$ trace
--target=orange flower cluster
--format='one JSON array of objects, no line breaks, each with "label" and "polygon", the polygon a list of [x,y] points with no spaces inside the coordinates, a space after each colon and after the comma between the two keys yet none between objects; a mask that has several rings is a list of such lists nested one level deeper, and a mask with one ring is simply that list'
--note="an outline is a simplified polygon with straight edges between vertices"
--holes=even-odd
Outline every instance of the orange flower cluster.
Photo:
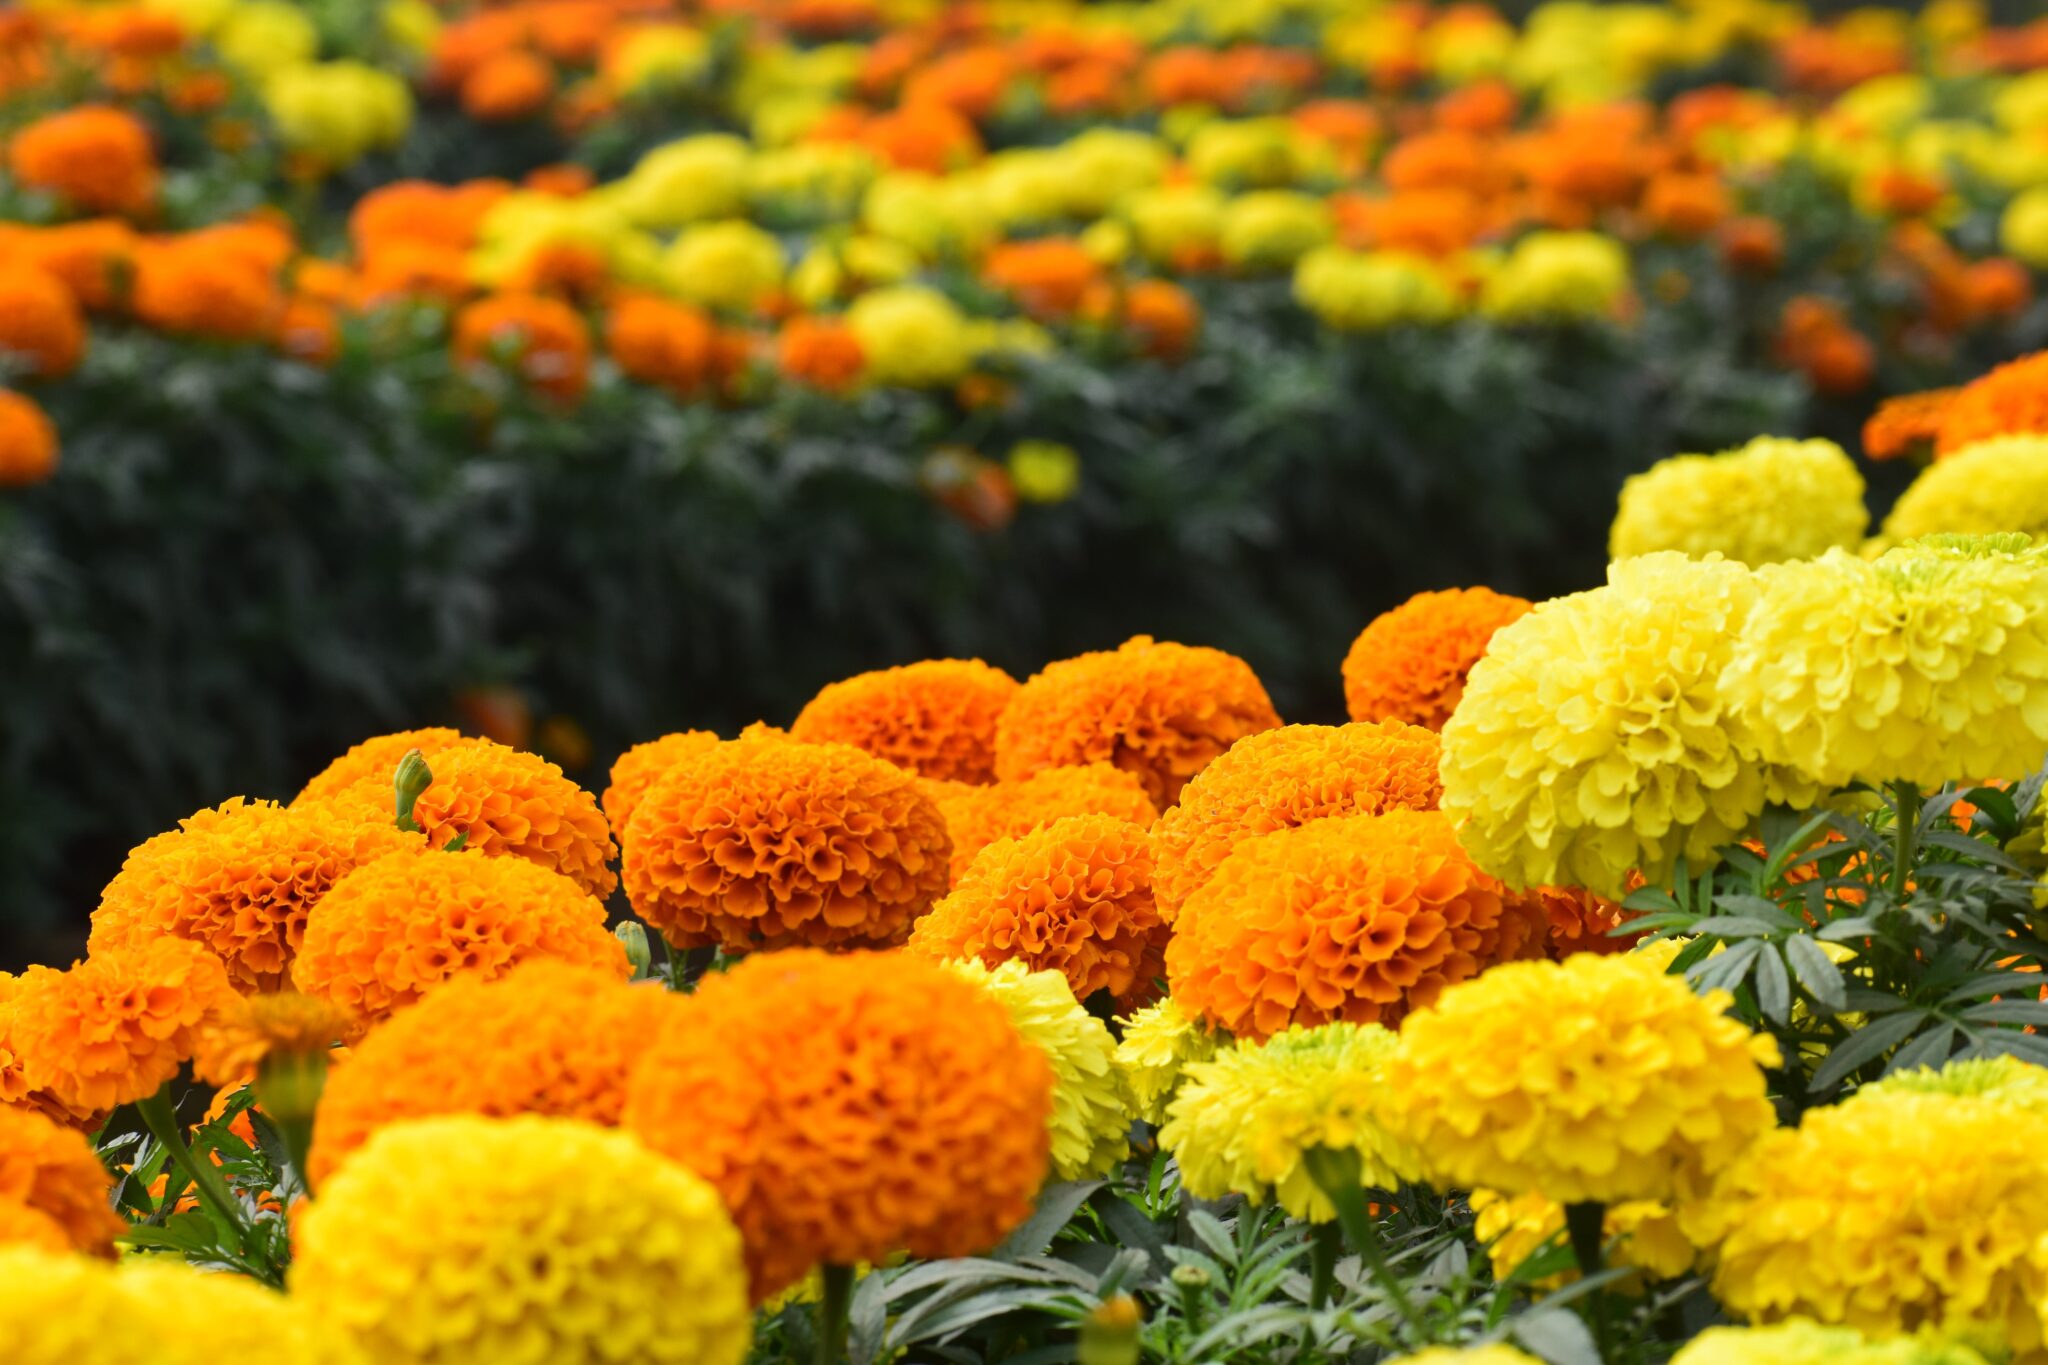
[{"label": "orange flower cluster", "polygon": [[607,350],[622,372],[641,382],[658,385],[681,397],[692,397],[713,386],[720,377],[720,333],[708,313],[652,295],[626,294],[615,300],[608,316],[606,336]]},{"label": "orange flower cluster", "polygon": [[1937,455],[1947,455],[1986,439],[2011,434],[2048,432],[2048,350],[2001,365],[1956,391],[1940,414],[1936,438]]},{"label": "orange flower cluster", "polygon": [[12,390],[0,389],[0,487],[26,487],[45,482],[55,470],[58,458],[58,439],[54,424],[34,400]]},{"label": "orange flower cluster", "polygon": [[82,310],[73,295],[59,280],[33,264],[0,266],[0,354],[25,365],[29,374],[42,379],[60,378],[76,368],[85,352],[86,330]]},{"label": "orange flower cluster", "polygon": [[1616,902],[1580,888],[1536,888],[1533,893],[1541,902],[1548,919],[1548,955],[1557,961],[1581,952],[1604,953],[1626,951],[1640,941],[1641,934],[1615,935],[1611,931],[1632,916]]},{"label": "orange flower cluster", "polygon": [[1867,458],[1881,461],[1931,454],[1949,405],[1960,389],[1944,388],[1891,398],[1883,401],[1862,428],[1863,452]]},{"label": "orange flower cluster", "polygon": [[1259,679],[1242,659],[1213,648],[1185,646],[1137,635],[1116,650],[1090,653],[1051,664],[1024,684],[1004,712],[997,730],[997,774],[1007,781],[1021,780],[1047,768],[1105,762],[1138,774],[1155,805],[1171,806],[1187,781],[1240,738],[1281,724]]},{"label": "orange flower cluster", "polygon": [[365,306],[395,298],[423,297],[458,303],[472,292],[466,256],[476,243],[484,215],[513,188],[501,180],[478,180],[448,187],[420,181],[398,181],[375,189],[358,201],[349,218],[349,236],[356,253],[357,275],[346,287],[352,301]]},{"label": "orange flower cluster", "polygon": [[804,707],[790,727],[791,737],[804,742],[849,744],[926,778],[981,784],[995,780],[995,735],[999,717],[1020,686],[1008,673],[978,660],[938,659],[860,674],[826,686]]},{"label": "orange flower cluster", "polygon": [[613,829],[623,835],[641,798],[675,766],[707,752],[721,741],[713,731],[692,730],[673,733],[635,745],[617,758],[610,770],[610,783],[599,798],[602,808]]},{"label": "orange flower cluster", "polygon": [[77,212],[136,214],[151,208],[158,192],[159,174],[149,131],[134,115],[106,105],[80,105],[36,120],[15,133],[7,144],[7,164],[12,176],[24,186],[51,194]]},{"label": "orange flower cluster", "polygon": [[1467,676],[1484,653],[1495,631],[1528,612],[1533,604],[1525,599],[1477,587],[1419,593],[1373,620],[1353,642],[1342,665],[1347,707],[1354,722],[1394,719],[1440,731],[1462,697]]},{"label": "orange flower cluster", "polygon": [[776,365],[786,377],[827,393],[845,394],[857,387],[864,373],[868,359],[855,332],[848,325],[830,318],[799,316],[790,318],[783,326],[776,341]]},{"label": "orange flower cluster", "polygon": [[1153,897],[1153,856],[1143,827],[1109,816],[1081,815],[1058,820],[1020,838],[999,840],[982,850],[951,892],[915,925],[909,943],[911,950],[935,959],[972,959],[992,968],[1014,959],[1033,969],[1062,972],[1078,1001],[1105,990],[1122,1006],[1139,1007],[1155,996],[1168,930]]},{"label": "orange flower cluster", "polygon": [[720,745],[660,780],[642,796],[625,832],[624,881],[636,913],[677,948],[716,945],[734,953],[789,946],[896,945],[946,887],[950,844],[943,819],[911,775],[845,744],[807,744],[766,734]]},{"label": "orange flower cluster", "polygon": [[511,365],[519,376],[538,391],[563,404],[574,405],[587,389],[591,349],[589,330],[581,315],[562,301],[539,294],[502,293],[466,305],[456,316],[453,349],[457,361],[470,366],[501,360]]},{"label": "orange flower cluster", "polygon": [[324,768],[304,785],[293,804],[336,798],[372,781],[392,786],[398,766],[409,751],[417,748],[430,763],[440,752],[466,742],[460,731],[445,727],[431,727],[376,736],[355,745]]},{"label": "orange flower cluster", "polygon": [[1868,387],[1875,371],[1876,357],[1872,343],[1851,325],[1843,308],[1835,302],[1814,296],[1792,298],[1783,311],[1774,345],[1778,360],[1804,373],[1817,392],[1832,396],[1854,395]]},{"label": "orange flower cluster", "polygon": [[624,1122],[643,1142],[705,1178],[719,1191],[743,1236],[753,1295],[759,1301],[794,1283],[818,1263],[849,1266],[902,1252],[933,1259],[985,1252],[1029,1214],[1048,1165],[1053,1076],[1042,1053],[1018,1034],[1002,1004],[944,967],[901,953],[794,951],[758,955],[703,983],[645,1055],[630,1084]]},{"label": "orange flower cluster", "polygon": [[288,989],[273,994],[240,997],[198,1030],[193,1060],[195,1074],[224,1093],[254,1082],[267,1061],[275,1057],[304,1057],[328,1052],[350,1032],[353,1021],[330,1001]]},{"label": "orange flower cluster", "polygon": [[271,222],[251,221],[141,242],[133,258],[134,276],[130,305],[138,319],[162,332],[223,341],[265,341],[275,339],[288,303],[280,282],[281,271],[296,248],[287,230]]},{"label": "orange flower cluster", "polygon": [[71,1250],[111,1258],[115,1255],[114,1238],[125,1230],[125,1223],[111,1208],[112,1179],[83,1135],[30,1110],[0,1105],[0,1246],[25,1243],[53,1250]]},{"label": "orange flower cluster", "polygon": [[1243,842],[1182,908],[1165,956],[1172,998],[1186,1010],[1240,1037],[1265,1038],[1296,1025],[1313,1026],[1335,1020],[1394,1025],[1412,1009],[1428,1006],[1446,988],[1502,961],[1543,954],[1548,928],[1547,911],[1538,896],[1515,894],[1473,865],[1441,812],[1395,811],[1318,820]]},{"label": "orange flower cluster", "polygon": [[1104,815],[1149,829],[1159,815],[1139,776],[1104,763],[1048,768],[1022,780],[981,785],[929,779],[920,784],[942,814],[952,842],[951,879],[956,884],[981,851],[998,840],[1026,836],[1054,821],[1076,815]]},{"label": "orange flower cluster", "polygon": [[1338,726],[1293,725],[1251,736],[1239,742],[1186,786],[1178,805],[1164,814],[1152,832],[1158,868],[1155,878],[1161,912],[1169,924],[1236,847],[1252,837],[1334,816],[1435,809],[1443,791],[1437,773],[1439,745],[1434,731],[1396,721]]},{"label": "orange flower cluster", "polygon": [[1031,315],[1047,320],[1060,320],[1074,317],[1103,280],[1102,268],[1077,240],[1061,237],[1045,237],[998,245],[990,251],[982,266],[983,278],[991,285],[1011,295]]}]

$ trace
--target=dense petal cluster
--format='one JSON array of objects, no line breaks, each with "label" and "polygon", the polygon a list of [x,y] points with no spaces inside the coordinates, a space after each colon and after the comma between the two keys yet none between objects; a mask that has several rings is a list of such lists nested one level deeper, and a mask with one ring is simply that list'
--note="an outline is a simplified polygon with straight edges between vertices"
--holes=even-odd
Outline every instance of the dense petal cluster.
[{"label": "dense petal cluster", "polygon": [[724,1197],[745,1242],[753,1294],[760,1300],[793,1283],[815,1265],[875,1262],[902,1250],[921,1257],[955,1257],[989,1249],[1028,1214],[1047,1169],[1054,1076],[1042,1053],[1019,1034],[1000,1002],[941,966],[901,953],[791,951],[756,955],[702,985],[645,1055],[631,1081],[624,1123],[650,1145],[707,1178]]},{"label": "dense petal cluster", "polygon": [[1809,1319],[1797,1318],[1766,1326],[1709,1328],[1672,1356],[1672,1365],[1803,1365],[1985,1365],[1985,1357],[1968,1345],[1928,1335],[1867,1337],[1851,1328],[1819,1325]]},{"label": "dense petal cluster", "polygon": [[1475,866],[1442,813],[1402,811],[1327,818],[1244,841],[1182,908],[1165,956],[1171,992],[1183,1008],[1238,1036],[1263,1038],[1290,1027],[1332,1021],[1395,1023],[1451,986],[1499,962],[1542,953],[1547,925],[1538,900],[1513,892]]},{"label": "dense petal cluster", "polygon": [[1388,1123],[1420,1156],[1415,1174],[1443,1188],[1489,1187],[1510,1195],[1539,1192],[1561,1203],[1672,1199],[1698,1190],[1775,1122],[1761,1067],[1779,1062],[1776,1044],[1722,1013],[1731,1000],[1723,991],[1701,997],[1649,955],[1626,954],[1507,964],[1445,992],[1435,1006],[1409,1017],[1387,1069]]},{"label": "dense petal cluster", "polygon": [[610,781],[600,798],[602,808],[613,829],[622,838],[641,797],[676,765],[703,754],[721,741],[713,731],[690,730],[669,734],[635,745],[619,756],[610,769]]},{"label": "dense petal cluster", "polygon": [[1533,604],[1522,598],[1475,587],[1420,593],[1372,620],[1352,643],[1342,665],[1347,710],[1354,721],[1398,720],[1439,731],[1460,703],[1471,667],[1483,656],[1495,632],[1528,612]]},{"label": "dense petal cluster", "polygon": [[1863,480],[1848,455],[1832,441],[1758,437],[1741,448],[1713,455],[1678,454],[1625,481],[1610,536],[1610,555],[1617,559],[1668,550],[1701,557],[1716,552],[1751,566],[1810,558],[1831,548],[1856,546],[1868,529]]},{"label": "dense petal cluster", "polygon": [[1439,744],[1434,731],[1396,720],[1338,726],[1292,725],[1250,736],[1233,746],[1184,787],[1178,804],[1163,814],[1151,833],[1161,914],[1171,922],[1187,899],[1207,881],[1232,850],[1248,838],[1331,816],[1434,809],[1442,793],[1437,771]]},{"label": "dense petal cluster", "polygon": [[413,817],[434,847],[442,848],[462,838],[464,847],[488,854],[521,858],[571,878],[595,897],[608,897],[618,884],[609,864],[619,853],[595,798],[564,776],[559,766],[535,755],[487,740],[472,740],[445,750],[432,762],[433,780],[415,804]]},{"label": "dense petal cluster", "polygon": [[1858,1099],[1899,1092],[1955,1095],[1993,1100],[2033,1113],[2048,1112],[2048,1069],[2007,1055],[1952,1061],[1938,1069],[1925,1067],[1892,1072],[1878,1081],[1861,1087],[1856,1093]]},{"label": "dense petal cluster", "polygon": [[2034,536],[2048,534],[2048,433],[2028,433],[1986,439],[1958,450],[1931,465],[1900,495],[1883,525],[1884,534],[1895,541],[1933,534],[2019,532]]},{"label": "dense petal cluster", "polygon": [[1228,1040],[1197,1018],[1186,1013],[1169,995],[1120,1020],[1121,1034],[1114,1055],[1134,1103],[1136,1117],[1156,1125],[1164,1122],[1167,1106],[1185,1079],[1190,1064],[1211,1060]]},{"label": "dense petal cluster", "polygon": [[23,977],[0,971],[0,1105],[19,1106],[41,1113],[61,1124],[89,1131],[98,1125],[105,1115],[89,1109],[74,1109],[63,1103],[53,1092],[38,1087],[30,1078],[29,1059],[15,1035],[15,1007],[25,985],[45,969],[33,968]]},{"label": "dense petal cluster", "polygon": [[6,1216],[26,1211],[53,1224],[61,1235],[60,1247],[108,1257],[114,1256],[114,1239],[126,1226],[110,1205],[113,1180],[84,1136],[29,1109],[0,1104],[0,1246],[22,1241],[40,1242],[40,1236],[32,1234],[38,1219]]},{"label": "dense petal cluster", "polygon": [[623,947],[607,930],[605,907],[568,878],[521,859],[417,849],[392,855],[342,878],[310,918],[292,979],[300,991],[328,999],[367,1025],[411,1004],[448,979],[466,972],[493,978],[532,958],[554,958],[625,976],[629,970]]},{"label": "dense petal cluster", "polygon": [[[1475,1215],[1473,1234],[1486,1247],[1496,1278],[1503,1281],[1535,1254],[1551,1246],[1565,1244],[1566,1223],[1564,1208],[1538,1191],[1509,1196],[1490,1190],[1473,1190],[1469,1200]],[[1644,1200],[1619,1202],[1605,1208],[1603,1223],[1607,1266],[1635,1268],[1653,1279],[1670,1279],[1687,1273],[1697,1258],[1697,1249],[1686,1238],[1675,1210],[1665,1203]],[[1524,1281],[1528,1288],[1541,1292],[1556,1290],[1580,1277],[1575,1269]]]},{"label": "dense petal cluster", "polygon": [[1640,940],[1641,934],[1617,934],[1613,931],[1631,916],[1617,902],[1583,889],[1573,888],[1539,887],[1533,892],[1543,906],[1549,922],[1548,952],[1551,957],[1560,960],[1580,952],[1604,953],[1626,951]]},{"label": "dense petal cluster", "polygon": [[308,781],[300,791],[297,802],[312,801],[340,796],[370,779],[391,787],[398,765],[408,752],[418,748],[430,762],[438,753],[466,742],[459,731],[446,727],[429,727],[375,736],[351,747]]},{"label": "dense petal cluster", "polygon": [[350,1338],[367,1359],[394,1365],[431,1362],[534,1360],[579,1365],[630,1359],[708,1365],[735,1365],[746,1356],[751,1333],[739,1236],[707,1183],[648,1150],[628,1134],[562,1118],[453,1116],[413,1120],[383,1129],[328,1183],[298,1221],[292,1297],[324,1323]]},{"label": "dense petal cluster", "polygon": [[1957,391],[1943,408],[1936,436],[1936,450],[1942,458],[1991,438],[2018,434],[2048,433],[2048,352],[2030,355],[1997,367]]},{"label": "dense petal cluster", "polygon": [[990,844],[1004,838],[1021,838],[1056,820],[1076,815],[1105,815],[1150,829],[1159,814],[1139,775],[1105,763],[1047,768],[1024,779],[983,785],[925,779],[920,785],[940,810],[953,845],[949,877],[956,884],[977,855]]},{"label": "dense petal cluster", "polygon": [[266,1060],[274,1056],[303,1056],[328,1050],[348,1035],[354,1020],[327,999],[287,990],[271,994],[238,998],[201,1028],[195,1040],[194,1067],[197,1076],[218,1087],[230,1088],[253,1082]]},{"label": "dense petal cluster", "polygon": [[793,738],[808,742],[836,742],[851,745],[927,778],[982,784],[994,781],[996,724],[1019,685],[1008,673],[978,660],[939,659],[860,674],[825,687],[803,708],[789,729]]},{"label": "dense petal cluster", "polygon": [[911,774],[846,744],[808,744],[765,735],[721,745],[655,784],[641,799],[624,834],[624,880],[636,913],[677,948],[716,945],[734,953],[796,945],[895,945],[906,939],[912,923],[946,890],[951,847],[943,819]]},{"label": "dense petal cluster", "polygon": [[1239,739],[1282,723],[1254,672],[1242,659],[1212,648],[1187,646],[1137,635],[1113,651],[1089,653],[1053,663],[1027,681],[1006,708],[997,730],[997,773],[1004,780],[1020,780],[1049,767],[1106,762],[1138,774],[1156,806],[1172,805],[1186,782]]}]

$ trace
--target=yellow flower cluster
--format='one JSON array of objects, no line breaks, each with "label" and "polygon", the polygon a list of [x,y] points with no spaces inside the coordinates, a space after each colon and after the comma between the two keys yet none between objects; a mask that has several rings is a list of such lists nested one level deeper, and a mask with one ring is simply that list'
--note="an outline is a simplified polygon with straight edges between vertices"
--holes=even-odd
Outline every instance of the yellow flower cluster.
[{"label": "yellow flower cluster", "polygon": [[1610,538],[1610,554],[1618,559],[1669,549],[1700,557],[1715,552],[1751,566],[1812,557],[1832,548],[1857,546],[1868,526],[1863,480],[1844,451],[1831,441],[1758,437],[1739,449],[1712,455],[1677,455],[1625,481]]},{"label": "yellow flower cluster", "polygon": [[2048,434],[2013,434],[1977,442],[1935,461],[1901,494],[1883,525],[1884,535],[1896,541],[1939,533],[2019,532],[2034,536],[2048,534]]},{"label": "yellow flower cluster", "polygon": [[1985,1358],[1967,1345],[1930,1336],[1868,1338],[1850,1328],[1822,1326],[1804,1318],[1753,1328],[1720,1327],[1707,1330],[1673,1356],[1672,1365],[1851,1365],[1985,1365]]},{"label": "yellow flower cluster", "polygon": [[1197,1017],[1186,1012],[1169,996],[1119,1021],[1122,1031],[1114,1056],[1134,1100],[1136,1117],[1154,1124],[1164,1123],[1167,1106],[1186,1077],[1188,1066],[1213,1059],[1226,1040]]}]

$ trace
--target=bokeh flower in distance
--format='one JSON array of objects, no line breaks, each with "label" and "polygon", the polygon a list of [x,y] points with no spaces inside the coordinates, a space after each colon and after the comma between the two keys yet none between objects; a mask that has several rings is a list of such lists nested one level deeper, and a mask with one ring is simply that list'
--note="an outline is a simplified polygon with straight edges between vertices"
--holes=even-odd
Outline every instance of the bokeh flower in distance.
[{"label": "bokeh flower in distance", "polygon": [[1853,547],[1861,541],[1869,525],[1862,478],[1847,454],[1831,441],[1758,437],[1740,448],[1712,455],[1675,455],[1626,480],[1610,535],[1610,555],[1617,560],[1668,549],[1699,557],[1717,552],[1751,566],[1813,557],[1835,547]]}]

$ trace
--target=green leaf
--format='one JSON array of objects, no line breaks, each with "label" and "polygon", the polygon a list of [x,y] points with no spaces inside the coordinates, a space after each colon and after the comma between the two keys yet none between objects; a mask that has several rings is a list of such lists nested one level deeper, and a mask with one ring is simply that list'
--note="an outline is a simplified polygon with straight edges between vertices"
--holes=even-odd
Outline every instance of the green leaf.
[{"label": "green leaf", "polygon": [[1105,1182],[1103,1181],[1053,1182],[1043,1188],[1033,1213],[1008,1236],[990,1255],[994,1260],[1013,1261],[1042,1253],[1088,1199]]},{"label": "green leaf", "polygon": [[1539,1307],[1517,1317],[1510,1325],[1510,1333],[1533,1353],[1551,1365],[1601,1365],[1601,1355],[1590,1330],[1577,1315],[1559,1308]]},{"label": "green leaf", "polygon": [[1813,938],[1803,934],[1788,938],[1784,944],[1785,958],[1808,993],[1828,1011],[1839,1014],[1846,1006],[1845,982],[1839,968]]},{"label": "green leaf", "polygon": [[1927,1017],[1926,1011],[1916,1008],[1902,1011],[1871,1023],[1853,1033],[1830,1054],[1816,1071],[1812,1079],[1812,1088],[1817,1091],[1829,1090],[1862,1066],[1879,1058],[1910,1036]]},{"label": "green leaf", "polygon": [[1789,1023],[1791,999],[1790,982],[1784,959],[1779,953],[1766,948],[1758,953],[1754,980],[1759,1007],[1766,1018],[1782,1026]]},{"label": "green leaf", "polygon": [[2048,1025],[2048,1002],[2011,1000],[1981,1003],[1961,1012],[1957,1017],[1967,1023],[2011,1024],[2035,1026]]}]

